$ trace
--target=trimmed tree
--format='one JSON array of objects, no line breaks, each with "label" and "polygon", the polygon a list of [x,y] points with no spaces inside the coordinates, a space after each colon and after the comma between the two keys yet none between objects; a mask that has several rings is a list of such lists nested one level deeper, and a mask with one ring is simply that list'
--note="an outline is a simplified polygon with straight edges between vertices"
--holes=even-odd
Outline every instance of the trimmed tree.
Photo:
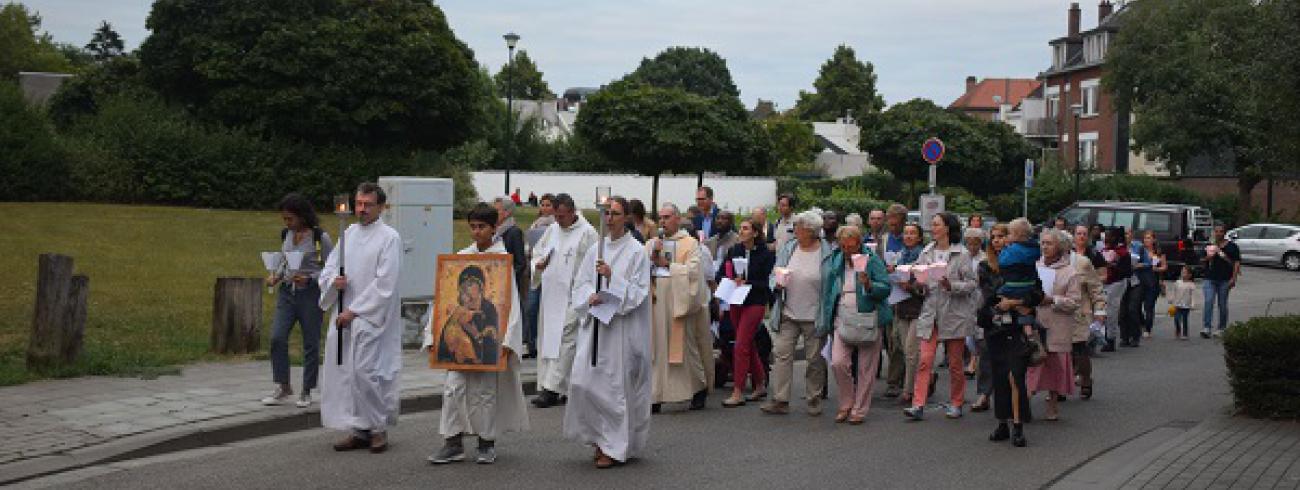
[{"label": "trimmed tree", "polygon": [[670,47],[652,59],[644,57],[636,70],[625,78],[626,80],[664,88],[680,88],[688,92],[705,96],[721,96],[739,98],[739,92],[734,82],[724,59],[716,53],[706,48],[692,47]]},{"label": "trimmed tree", "polygon": [[859,61],[853,49],[846,45],[839,45],[830,59],[821,66],[818,77],[814,82],[815,92],[800,91],[794,111],[801,119],[811,121],[833,121],[851,111],[853,117],[861,120],[880,112],[884,106],[884,100],[876,91],[877,76],[871,63]]},{"label": "trimmed tree", "polygon": [[513,98],[517,100],[540,100],[553,99],[557,96],[550,90],[548,85],[543,78],[543,72],[539,71],[536,65],[530,58],[525,50],[520,50],[516,56],[513,65],[513,72],[510,63],[503,64],[501,68],[493,78],[497,94],[501,97],[506,97],[508,85],[512,86]]}]

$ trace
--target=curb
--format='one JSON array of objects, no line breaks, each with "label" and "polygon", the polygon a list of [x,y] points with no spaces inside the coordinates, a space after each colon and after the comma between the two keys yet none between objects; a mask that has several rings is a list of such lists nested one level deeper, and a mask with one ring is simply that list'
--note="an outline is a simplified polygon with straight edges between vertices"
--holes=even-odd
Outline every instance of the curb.
[{"label": "curb", "polygon": [[1119,488],[1168,451],[1195,433],[1197,428],[1203,427],[1208,421],[1195,421],[1174,420],[1150,429],[1107,448],[1061,474],[1046,484],[1043,488],[1060,490],[1115,489]]},{"label": "curb", "polygon": [[[287,433],[321,428],[319,408],[286,415],[253,413],[177,426],[125,437],[79,449],[17,462],[0,467],[0,487],[81,469],[95,465],[113,463],[214,446]],[[404,415],[439,410],[442,406],[442,395],[440,391],[436,393],[423,393],[400,399],[399,415]],[[523,381],[524,395],[536,395],[537,381]]]}]

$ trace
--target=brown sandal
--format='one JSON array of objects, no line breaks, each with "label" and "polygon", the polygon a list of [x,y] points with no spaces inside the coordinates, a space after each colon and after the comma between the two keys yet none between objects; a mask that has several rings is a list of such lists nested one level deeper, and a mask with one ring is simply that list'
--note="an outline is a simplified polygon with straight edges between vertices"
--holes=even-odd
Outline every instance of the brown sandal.
[{"label": "brown sandal", "polygon": [[841,423],[846,422],[849,418],[849,411],[845,410],[840,410],[842,411],[838,411],[834,419],[836,423]]},{"label": "brown sandal", "polygon": [[851,425],[860,425],[864,423],[865,415],[853,415],[848,418],[848,423]]}]

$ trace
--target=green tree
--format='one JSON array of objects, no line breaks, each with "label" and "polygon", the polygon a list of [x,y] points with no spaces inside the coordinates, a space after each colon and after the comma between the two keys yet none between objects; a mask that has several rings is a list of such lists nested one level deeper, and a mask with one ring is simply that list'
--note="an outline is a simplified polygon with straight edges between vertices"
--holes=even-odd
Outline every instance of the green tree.
[{"label": "green tree", "polygon": [[96,61],[104,61],[124,54],[125,46],[123,39],[113,28],[107,21],[101,21],[100,25],[92,36],[92,40],[85,46],[85,50],[89,51],[93,56]]},{"label": "green tree", "polygon": [[859,61],[853,49],[845,45],[839,45],[830,59],[821,66],[818,77],[814,82],[815,93],[800,91],[794,111],[802,119],[810,121],[833,121],[851,111],[853,117],[861,120],[880,112],[884,107],[884,99],[877,93],[876,86],[877,78],[872,63]]},{"label": "green tree", "polygon": [[872,155],[872,164],[888,171],[900,181],[920,185],[928,178],[928,166],[921,156],[921,146],[929,137],[937,137],[945,143],[946,152],[936,172],[939,185],[964,187],[980,198],[1017,189],[1022,185],[1024,160],[1035,155],[1032,147],[1010,127],[1002,123],[983,121],[942,108],[925,99],[915,99],[901,104],[897,104],[880,114],[863,121],[861,148]]},{"label": "green tree", "polygon": [[[1133,2],[1123,12],[1124,27],[1109,48],[1104,86],[1115,95],[1116,107],[1132,110],[1136,118],[1131,128],[1134,145],[1145,153],[1164,160],[1172,167],[1179,170],[1195,157],[1214,156],[1219,165],[1228,166],[1237,177],[1240,202],[1248,203],[1252,189],[1266,176],[1278,170],[1280,159],[1286,152],[1286,143],[1272,140],[1269,127],[1279,92],[1265,83],[1275,67],[1259,61],[1272,46],[1265,9],[1255,0],[1167,0]],[[1247,205],[1237,210],[1239,223],[1251,212]],[[1291,125],[1297,113],[1285,115]],[[1295,92],[1294,85],[1279,93]]]},{"label": "green tree", "polygon": [[805,172],[814,170],[814,162],[820,147],[811,126],[808,122],[801,121],[789,115],[778,115],[762,121],[759,123],[770,139],[775,162],[774,175],[786,175],[797,172]]},{"label": "green tree", "polygon": [[515,57],[512,69],[509,63],[503,65],[499,72],[493,77],[496,91],[502,97],[506,97],[508,84],[513,87],[513,98],[517,100],[548,100],[556,97],[543,78],[544,73],[540,71],[525,50],[520,50]]},{"label": "green tree", "polygon": [[129,54],[89,66],[78,75],[64,82],[48,103],[49,116],[54,124],[61,129],[68,129],[77,118],[97,113],[102,102],[108,97],[122,92],[137,93],[153,93],[144,86],[140,73],[141,69],[139,59]]},{"label": "green tree", "polygon": [[628,80],[662,88],[680,88],[697,95],[739,97],[739,93],[724,59],[716,53],[706,48],[690,47],[671,47],[656,55],[654,59],[644,58],[636,70],[625,78]]},{"label": "green tree", "polygon": [[16,84],[0,80],[0,156],[0,175],[5,176],[0,181],[0,192],[7,200],[28,201],[63,198],[67,180],[65,159],[51,127],[37,112],[28,106]]},{"label": "green tree", "polygon": [[169,100],[177,102],[201,117],[252,130],[267,136],[280,135],[315,144],[338,144],[399,150],[407,148],[443,149],[460,144],[482,130],[490,84],[480,75],[471,50],[452,33],[441,9],[429,2],[374,2],[363,0],[287,0],[283,2],[183,0],[156,0],[146,24],[153,34],[138,49],[146,82]]},{"label": "green tree", "polygon": [[19,71],[68,72],[72,66],[47,33],[37,34],[41,26],[41,19],[39,15],[28,10],[22,3],[8,3],[0,7],[0,80],[16,80]]}]

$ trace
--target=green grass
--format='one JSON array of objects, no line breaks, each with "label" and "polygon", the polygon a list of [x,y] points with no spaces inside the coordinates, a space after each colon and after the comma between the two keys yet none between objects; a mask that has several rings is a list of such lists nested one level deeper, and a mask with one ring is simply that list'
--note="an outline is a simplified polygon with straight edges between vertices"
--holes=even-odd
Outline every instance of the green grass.
[{"label": "green grass", "polygon": [[[218,356],[207,352],[214,281],[219,276],[264,277],[258,251],[278,249],[281,222],[278,213],[197,209],[173,207],[58,203],[0,203],[0,214],[7,222],[6,231],[0,234],[0,270],[5,270],[8,280],[0,282],[0,387],[44,378],[92,375],[154,376],[177,373],[177,365],[195,361],[266,359],[274,297],[265,294],[262,351],[250,356]],[[84,354],[74,365],[48,372],[28,372],[25,367],[25,353],[32,321],[38,255],[51,252],[73,256],[77,272],[89,275],[90,287]],[[464,221],[454,223],[454,250],[470,243]],[[300,363],[300,334],[293,332],[290,348],[293,363]],[[523,209],[518,214],[519,225],[524,228],[535,219],[535,210]],[[333,218],[324,218],[325,228],[335,234],[337,223]]]}]

